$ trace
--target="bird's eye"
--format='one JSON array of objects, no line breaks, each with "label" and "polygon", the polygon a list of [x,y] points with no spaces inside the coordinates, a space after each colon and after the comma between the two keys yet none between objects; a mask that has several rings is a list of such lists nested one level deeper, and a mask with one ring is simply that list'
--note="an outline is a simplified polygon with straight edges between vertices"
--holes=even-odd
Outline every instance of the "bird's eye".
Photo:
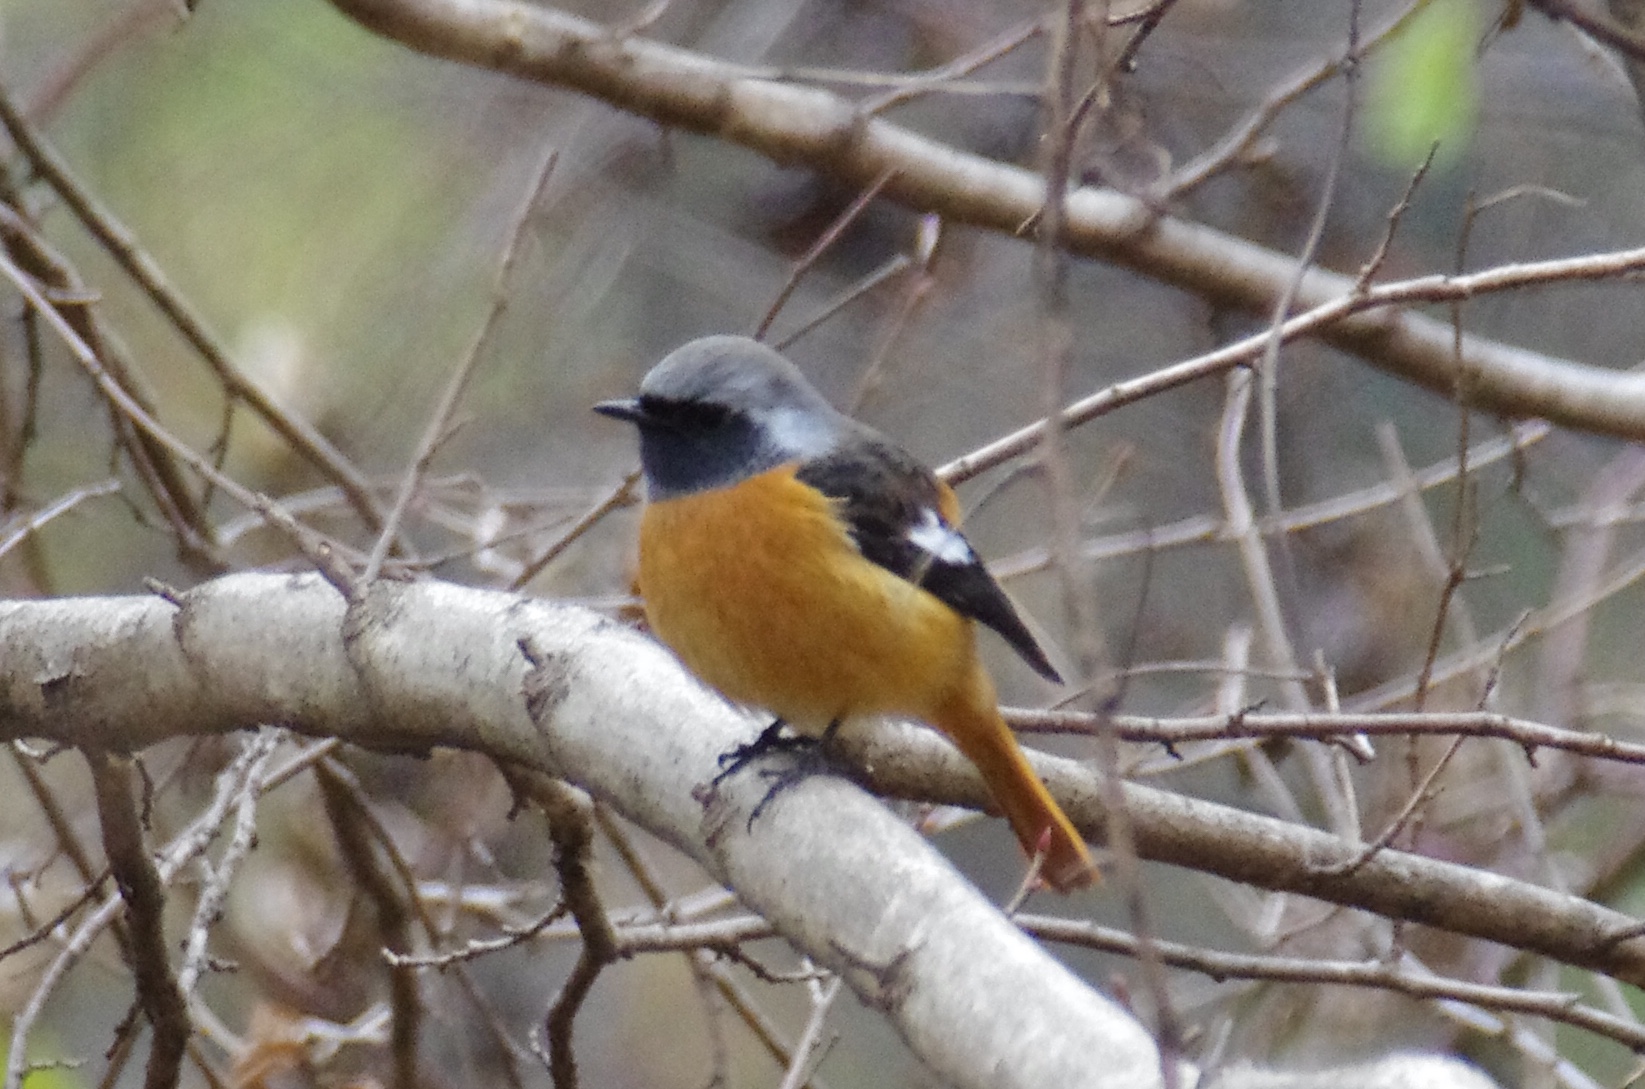
[{"label": "bird's eye", "polygon": [[664,426],[683,431],[703,431],[716,429],[726,423],[733,413],[731,409],[722,404],[693,400],[675,400],[641,396],[641,406],[648,417]]}]

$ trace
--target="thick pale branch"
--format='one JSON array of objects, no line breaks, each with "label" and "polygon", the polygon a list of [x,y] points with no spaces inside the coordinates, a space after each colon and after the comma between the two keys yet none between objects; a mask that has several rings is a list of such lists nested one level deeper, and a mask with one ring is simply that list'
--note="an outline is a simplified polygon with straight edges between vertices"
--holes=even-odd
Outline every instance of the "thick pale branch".
[{"label": "thick pale branch", "polygon": [[[1135,784],[1126,784],[1125,795],[1139,855],[1271,890],[1293,892],[1538,953],[1637,984],[1645,983],[1645,939],[1636,919],[1580,898],[1486,871],[1395,850],[1381,850],[1356,866],[1364,846],[1313,828]],[[889,725],[874,738],[847,742],[857,760],[871,768],[870,785],[887,794],[974,807],[986,805],[985,789],[960,756],[930,731],[907,725]],[[1099,839],[1105,828],[1095,778],[1077,762],[1036,754],[1035,766],[1082,832]]]},{"label": "thick pale branch", "polygon": [[[0,740],[28,736],[93,747],[137,747],[175,736],[276,723],[378,749],[450,746],[479,751],[572,780],[696,858],[820,963],[845,973],[859,993],[888,1007],[910,1038],[965,1018],[942,1004],[1015,983],[986,976],[1020,966],[1061,1013],[1045,1023],[1058,1025],[1082,1008],[1088,1029],[1113,1014],[1070,979],[1051,984],[1037,952],[996,933],[997,912],[974,898],[926,843],[853,786],[831,778],[808,781],[777,798],[747,834],[744,823],[765,787],[757,776],[733,776],[717,792],[704,793],[720,756],[758,727],[691,682],[666,652],[622,626],[576,608],[438,583],[378,583],[350,610],[320,578],[241,575],[206,584],[172,603],[158,598],[102,598],[0,603]],[[1350,869],[1362,846],[1317,830],[1129,783],[1124,793],[1141,855],[1266,888],[1294,892],[1509,945],[1637,983],[1645,982],[1645,943],[1633,919],[1587,901],[1485,871],[1386,849]],[[870,736],[842,738],[886,793],[979,806],[987,801],[981,781],[957,753],[929,730],[889,723]],[[1105,825],[1094,775],[1073,761],[1037,756],[1036,764],[1082,830],[1098,838]],[[1006,943],[981,966],[971,950],[997,940]],[[933,934],[964,934],[953,947]],[[932,1006],[910,1011],[915,992]]]},{"label": "thick pale branch", "polygon": [[[801,164],[861,188],[890,173],[885,196],[944,218],[1014,234],[1036,219],[1044,204],[1044,181],[1031,171],[966,153],[860,111],[835,94],[757,77],[747,69],[610,30],[551,8],[512,0],[330,0],[338,9],[375,31],[422,52],[576,90],[659,122],[745,146],[784,164]],[[1362,312],[1345,306],[1341,318],[1319,328],[1318,337],[1380,368],[1448,396],[1465,383],[1471,405],[1500,415],[1541,417],[1578,429],[1645,440],[1645,375],[1610,371],[1467,335],[1457,352],[1450,324],[1390,306]],[[1143,202],[1112,191],[1087,187],[1068,193],[1064,237],[1070,250],[1121,265],[1224,306],[1267,317],[1296,276],[1293,258],[1201,225],[1158,214]],[[1304,274],[1295,293],[1296,310],[1316,309],[1354,295],[1359,285],[1350,277],[1315,269]]]},{"label": "thick pale branch", "polygon": [[350,607],[318,576],[239,575],[212,582],[174,598],[98,598],[0,603],[0,739],[33,736],[101,748],[137,747],[171,736],[275,723],[380,749],[467,748],[570,779],[694,857],[811,958],[841,974],[862,999],[881,1011],[941,1079],[957,1086],[1081,1086],[1134,1089],[1159,1083],[1159,1057],[1147,1033],[1125,1012],[1086,987],[1006,920],[913,831],[860,789],[833,777],[808,780],[777,797],[748,832],[748,816],[767,785],[756,775],[739,775],[707,793],[720,754],[752,735],[758,726],[688,680],[668,653],[626,628],[579,609],[437,583],[376,583]]}]

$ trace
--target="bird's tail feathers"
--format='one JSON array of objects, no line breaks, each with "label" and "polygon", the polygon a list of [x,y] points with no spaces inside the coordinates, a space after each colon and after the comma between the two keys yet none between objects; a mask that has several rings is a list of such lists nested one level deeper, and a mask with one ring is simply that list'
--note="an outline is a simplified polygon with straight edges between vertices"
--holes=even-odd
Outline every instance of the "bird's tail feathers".
[{"label": "bird's tail feathers", "polygon": [[1087,845],[1032,768],[998,711],[991,685],[984,681],[985,692],[968,692],[948,702],[933,724],[941,728],[981,773],[991,793],[1023,847],[1031,857],[1043,851],[1042,878],[1058,892],[1067,892],[1090,885],[1098,875]]}]

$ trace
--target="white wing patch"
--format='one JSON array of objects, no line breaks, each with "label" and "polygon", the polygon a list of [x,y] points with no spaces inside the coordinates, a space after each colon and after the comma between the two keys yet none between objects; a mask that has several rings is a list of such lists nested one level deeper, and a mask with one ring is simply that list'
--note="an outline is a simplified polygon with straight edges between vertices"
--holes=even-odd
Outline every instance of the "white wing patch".
[{"label": "white wing patch", "polygon": [[944,523],[936,511],[926,508],[920,522],[908,528],[905,535],[907,540],[940,562],[951,566],[963,566],[978,562],[975,554],[965,539],[956,531]]},{"label": "white wing patch", "polygon": [[805,461],[825,455],[833,449],[839,441],[840,429],[836,422],[817,413],[796,408],[780,408],[761,413],[758,419],[766,441],[785,460]]}]

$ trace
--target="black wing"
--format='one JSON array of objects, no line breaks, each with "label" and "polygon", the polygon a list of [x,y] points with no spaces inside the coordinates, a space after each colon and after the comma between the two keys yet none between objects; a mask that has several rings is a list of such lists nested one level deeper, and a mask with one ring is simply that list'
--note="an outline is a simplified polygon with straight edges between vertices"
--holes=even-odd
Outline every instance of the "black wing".
[{"label": "black wing", "polygon": [[899,447],[864,434],[829,455],[808,461],[798,470],[798,479],[840,502],[841,513],[859,550],[868,559],[932,593],[961,614],[986,625],[1002,636],[1037,673],[1059,684],[1063,681],[1019,616],[1013,604],[962,535],[942,514],[944,492],[931,472]]}]

